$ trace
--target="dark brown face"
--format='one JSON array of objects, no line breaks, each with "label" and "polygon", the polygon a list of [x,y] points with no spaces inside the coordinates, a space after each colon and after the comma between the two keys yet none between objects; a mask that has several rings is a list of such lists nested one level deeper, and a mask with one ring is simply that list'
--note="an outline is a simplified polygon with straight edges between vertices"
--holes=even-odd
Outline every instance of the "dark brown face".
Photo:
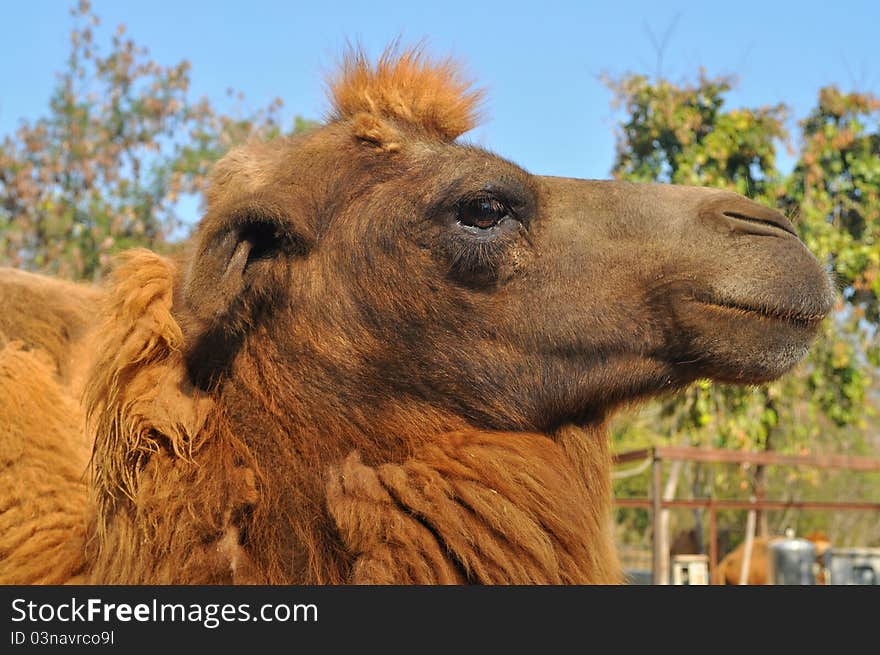
[{"label": "dark brown face", "polygon": [[628,400],[679,386],[700,377],[743,383],[763,382],[781,375],[803,357],[834,297],[828,278],[783,216],[733,193],[697,188],[535,177],[479,149],[408,138],[391,153],[354,140],[342,125],[331,126],[288,148],[258,192],[215,205],[202,225],[183,288],[196,334],[190,362],[196,378],[214,379],[199,370],[233,365],[255,329],[274,343],[273,363],[297,372],[297,383],[316,390],[341,413],[397,402],[410,407],[429,406],[450,412],[479,427],[546,430],[565,422],[589,420]]}]

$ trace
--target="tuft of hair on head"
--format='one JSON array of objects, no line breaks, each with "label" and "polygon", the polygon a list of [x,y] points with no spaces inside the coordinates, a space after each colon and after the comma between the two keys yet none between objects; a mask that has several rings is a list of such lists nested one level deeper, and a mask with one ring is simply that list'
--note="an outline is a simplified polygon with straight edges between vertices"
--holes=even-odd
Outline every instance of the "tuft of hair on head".
[{"label": "tuft of hair on head", "polygon": [[351,47],[344,57],[338,74],[329,83],[329,93],[333,108],[332,118],[337,120],[354,119],[364,122],[363,114],[379,118],[390,119],[422,130],[445,141],[452,141],[475,126],[480,120],[479,106],[483,98],[482,90],[473,88],[472,82],[462,78],[461,66],[452,59],[436,61],[429,58],[421,45],[401,51],[394,45],[385,50],[375,65],[371,65],[362,49]]}]

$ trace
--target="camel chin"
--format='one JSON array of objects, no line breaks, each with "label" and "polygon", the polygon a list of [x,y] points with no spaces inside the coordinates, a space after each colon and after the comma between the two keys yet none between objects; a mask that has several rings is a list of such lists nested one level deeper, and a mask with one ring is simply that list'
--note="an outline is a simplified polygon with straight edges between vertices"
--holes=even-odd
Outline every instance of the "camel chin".
[{"label": "camel chin", "polygon": [[769,315],[758,309],[698,301],[689,301],[689,309],[683,324],[693,332],[692,346],[702,352],[698,368],[704,376],[721,382],[755,384],[771,381],[791,370],[806,354],[818,331],[824,314],[788,317]]}]

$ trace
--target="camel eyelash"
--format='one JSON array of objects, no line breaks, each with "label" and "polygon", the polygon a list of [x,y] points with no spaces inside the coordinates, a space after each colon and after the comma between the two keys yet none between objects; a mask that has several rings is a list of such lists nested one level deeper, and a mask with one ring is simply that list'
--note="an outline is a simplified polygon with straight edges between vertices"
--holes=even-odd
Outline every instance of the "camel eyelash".
[{"label": "camel eyelash", "polygon": [[505,244],[497,239],[486,239],[476,240],[464,237],[453,238],[448,251],[449,257],[450,272],[456,275],[491,274],[497,270],[507,249]]},{"label": "camel eyelash", "polygon": [[525,232],[518,221],[511,219],[506,220],[490,229],[457,225],[446,244],[446,258],[451,276],[468,285],[482,286],[496,282],[515,245],[518,235]]}]

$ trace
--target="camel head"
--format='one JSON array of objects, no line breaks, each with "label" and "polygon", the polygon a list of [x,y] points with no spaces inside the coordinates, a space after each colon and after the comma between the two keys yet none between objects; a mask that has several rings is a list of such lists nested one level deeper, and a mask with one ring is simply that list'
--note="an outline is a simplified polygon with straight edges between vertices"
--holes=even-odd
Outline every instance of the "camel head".
[{"label": "camel head", "polygon": [[[360,55],[349,58],[332,89],[333,113],[325,125],[305,134],[237,147],[215,166],[205,215],[189,244],[174,262],[146,252],[128,254],[114,275],[84,404],[95,439],[93,462],[99,552],[91,576],[96,580],[244,580],[297,581],[396,580],[617,581],[611,534],[609,457],[602,427],[610,411],[624,403],[684,385],[698,377],[752,384],[780,376],[804,355],[833,299],[829,278],[782,215],[735,194],[707,189],[538,177],[493,154],[455,140],[474,124],[477,98],[451,64],[435,64],[411,51],[368,65]],[[418,562],[458,560],[444,575],[385,575],[406,552]],[[468,549],[477,543],[510,556],[494,577]],[[521,569],[524,560],[547,567],[533,574]],[[529,558],[517,549],[533,543]]]},{"label": "camel head", "polygon": [[[243,391],[238,406],[262,406],[309,424],[354,422],[366,429],[394,416],[489,429],[547,431],[566,423],[599,420],[617,405],[705,378],[738,383],[760,383],[782,375],[804,356],[834,298],[829,278],[782,214],[731,192],[703,188],[543,177],[455,138],[474,125],[477,96],[450,65],[429,63],[416,52],[368,66],[358,55],[349,60],[331,90],[335,110],[327,124],[307,134],[236,148],[216,166],[206,214],[180,268],[175,309],[186,335],[187,368],[199,387],[272,387],[277,398],[254,403]],[[249,412],[241,422],[258,420]]]}]

